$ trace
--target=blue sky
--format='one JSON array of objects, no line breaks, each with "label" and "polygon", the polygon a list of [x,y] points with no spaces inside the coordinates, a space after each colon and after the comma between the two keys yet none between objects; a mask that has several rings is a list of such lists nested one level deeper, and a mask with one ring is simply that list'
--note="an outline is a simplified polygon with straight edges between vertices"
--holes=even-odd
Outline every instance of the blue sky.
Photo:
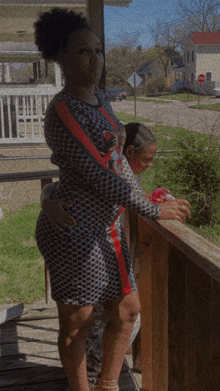
[{"label": "blue sky", "polygon": [[120,38],[127,33],[132,36],[133,36],[139,33],[140,37],[138,43],[145,47],[149,47],[153,45],[153,43],[150,32],[150,29],[154,24],[158,18],[162,21],[160,22],[174,20],[176,16],[176,12],[177,0],[133,0],[131,4],[127,7],[115,7],[105,6],[105,12],[104,16],[105,20],[105,37],[111,41],[120,41]]}]

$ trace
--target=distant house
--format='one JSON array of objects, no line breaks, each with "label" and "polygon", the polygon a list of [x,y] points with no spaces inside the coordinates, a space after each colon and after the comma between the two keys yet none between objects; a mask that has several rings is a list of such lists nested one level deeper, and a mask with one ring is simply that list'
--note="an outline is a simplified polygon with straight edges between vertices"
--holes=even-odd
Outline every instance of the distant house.
[{"label": "distant house", "polygon": [[[188,86],[193,92],[200,93],[212,94],[214,88],[220,86],[220,32],[193,32],[187,43],[185,47],[184,54],[184,60],[185,70],[184,79],[187,83]],[[205,75],[205,82],[201,84],[198,81],[198,77],[200,74]]]},{"label": "distant house", "polygon": [[138,68],[136,72],[138,73],[138,74],[143,80],[145,82],[153,77],[159,76],[158,75],[158,71],[159,73],[160,69],[158,69],[158,66],[156,62],[149,62],[142,65]]},{"label": "distant house", "polygon": [[[172,50],[169,48],[165,49],[164,50],[166,54],[170,59],[167,70],[167,81],[168,85],[174,83],[175,79],[182,79],[183,67],[183,59],[179,52]],[[141,76],[144,82],[147,82],[149,79],[164,75],[164,68],[161,62],[157,61],[151,61],[153,62],[148,62],[143,64],[137,69],[137,73]]]}]

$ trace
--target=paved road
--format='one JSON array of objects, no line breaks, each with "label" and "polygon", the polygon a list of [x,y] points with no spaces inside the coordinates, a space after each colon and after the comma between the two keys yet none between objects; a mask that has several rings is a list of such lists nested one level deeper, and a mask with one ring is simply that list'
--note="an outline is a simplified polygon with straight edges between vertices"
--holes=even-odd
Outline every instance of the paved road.
[{"label": "paved road", "polygon": [[[189,107],[197,103],[174,101],[169,101],[165,103],[143,102],[137,101],[137,116],[146,118],[151,120],[155,123],[177,127],[181,127],[203,133],[208,133],[213,132],[213,134],[220,135],[220,112],[194,109]],[[116,111],[134,115],[134,102],[126,100],[121,102],[112,102],[113,111]],[[215,99],[212,103],[219,103],[220,99]]]}]

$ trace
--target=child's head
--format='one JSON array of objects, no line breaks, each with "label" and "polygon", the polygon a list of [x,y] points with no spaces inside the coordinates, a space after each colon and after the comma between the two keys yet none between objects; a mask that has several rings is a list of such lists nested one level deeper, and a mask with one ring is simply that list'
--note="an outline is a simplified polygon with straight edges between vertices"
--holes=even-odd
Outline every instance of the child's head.
[{"label": "child's head", "polygon": [[157,149],[157,141],[150,128],[140,123],[130,123],[125,126],[127,136],[123,151],[123,152],[127,159],[134,173],[138,175],[145,171],[147,168],[152,166],[152,161],[156,153]]}]

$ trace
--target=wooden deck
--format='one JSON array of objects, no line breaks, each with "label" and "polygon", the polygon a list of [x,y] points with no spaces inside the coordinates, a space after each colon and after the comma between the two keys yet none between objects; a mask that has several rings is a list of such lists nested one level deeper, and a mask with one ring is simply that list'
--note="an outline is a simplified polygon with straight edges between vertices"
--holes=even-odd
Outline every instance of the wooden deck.
[{"label": "wooden deck", "polygon": [[[0,375],[0,390],[3,391],[65,391],[70,390],[67,383],[65,374],[58,355],[57,343],[58,329],[58,321],[56,308],[45,305],[38,308],[25,310],[19,318],[5,322],[0,325],[0,366],[1,370]],[[121,373],[119,381],[120,391],[138,391],[139,389],[129,369],[127,362],[125,360]],[[90,383],[93,385],[95,377],[93,372],[89,372],[88,376]]]}]

